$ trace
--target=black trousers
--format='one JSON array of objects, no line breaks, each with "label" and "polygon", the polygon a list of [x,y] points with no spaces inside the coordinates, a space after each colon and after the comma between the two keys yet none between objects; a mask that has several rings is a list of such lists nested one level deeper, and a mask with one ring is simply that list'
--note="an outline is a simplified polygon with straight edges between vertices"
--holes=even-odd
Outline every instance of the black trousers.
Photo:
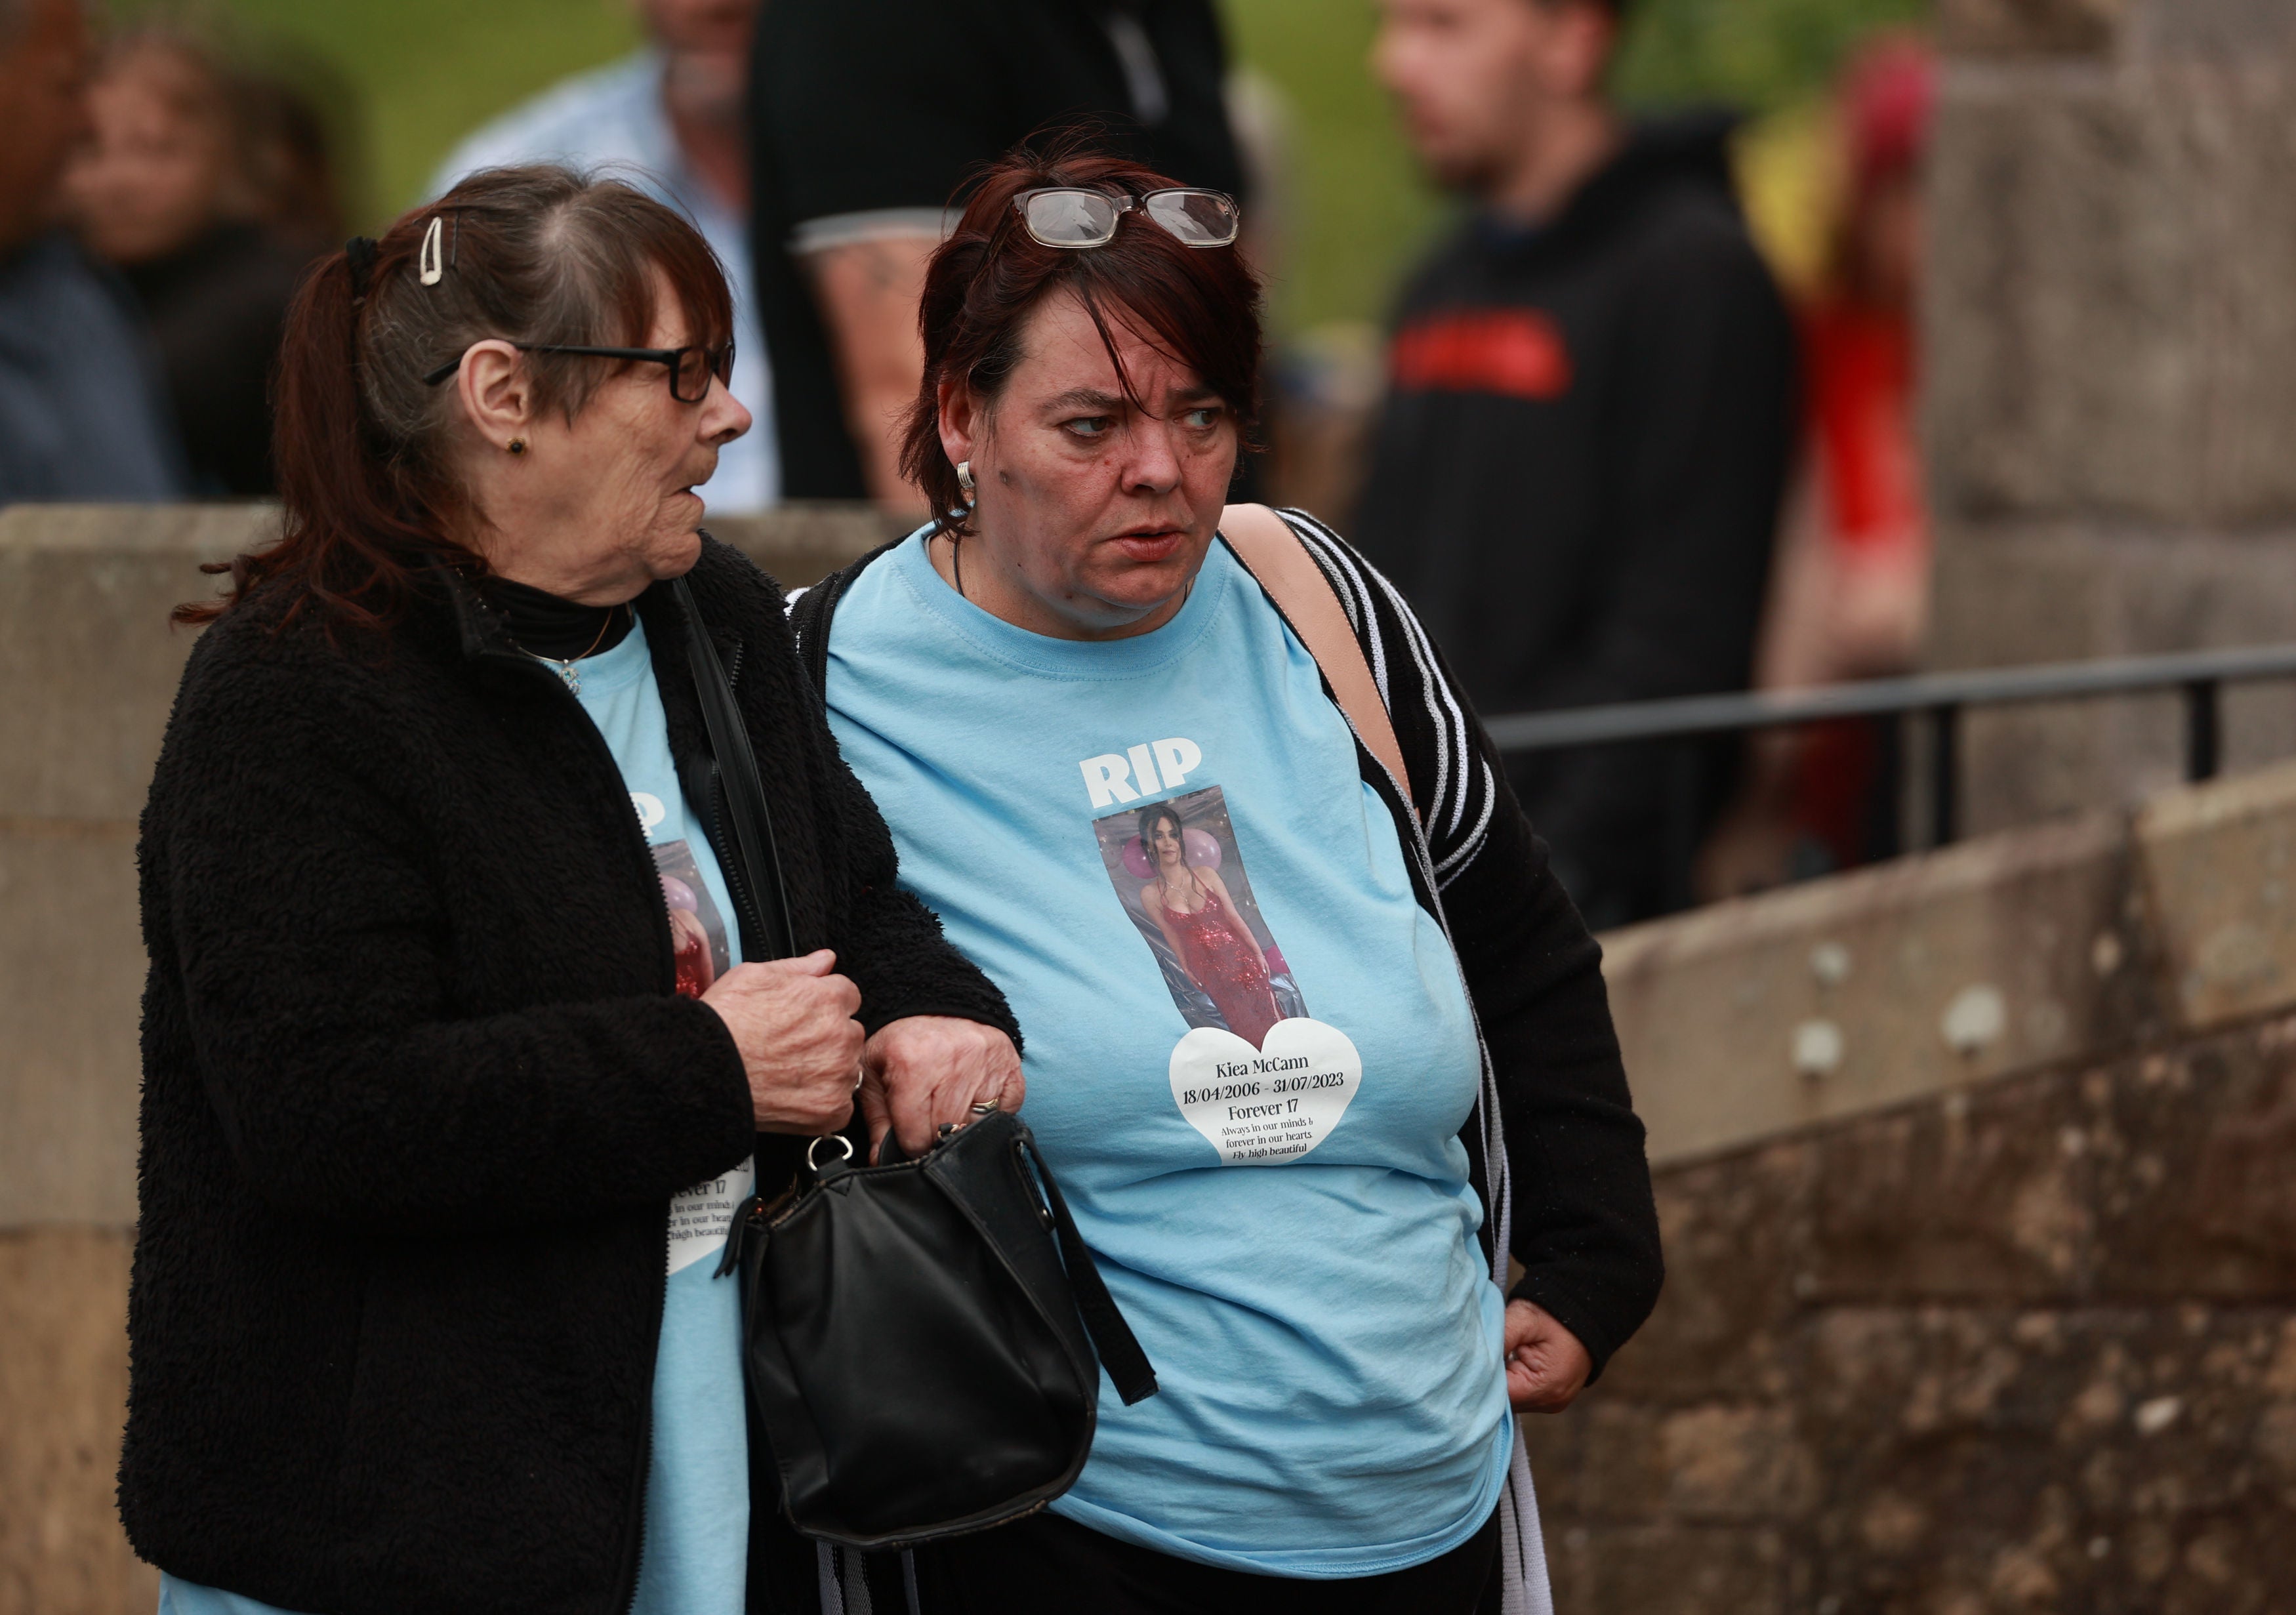
[{"label": "black trousers", "polygon": [[1382,1575],[1347,1580],[1311,1580],[1257,1575],[1195,1563],[1116,1539],[1045,1512],[996,1529],[921,1548],[914,1554],[921,1607],[931,1615],[1495,1615],[1500,1611],[1499,1524],[1496,1513],[1461,1546],[1424,1564]]}]

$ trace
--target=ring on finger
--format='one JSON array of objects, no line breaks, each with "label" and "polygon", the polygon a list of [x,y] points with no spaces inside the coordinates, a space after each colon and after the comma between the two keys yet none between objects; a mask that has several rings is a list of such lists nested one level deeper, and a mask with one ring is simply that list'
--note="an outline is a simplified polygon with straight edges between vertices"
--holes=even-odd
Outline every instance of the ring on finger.
[{"label": "ring on finger", "polygon": [[983,1117],[996,1113],[1001,1110],[1001,1103],[996,1101],[976,1101],[970,1107],[971,1114],[976,1117]]}]

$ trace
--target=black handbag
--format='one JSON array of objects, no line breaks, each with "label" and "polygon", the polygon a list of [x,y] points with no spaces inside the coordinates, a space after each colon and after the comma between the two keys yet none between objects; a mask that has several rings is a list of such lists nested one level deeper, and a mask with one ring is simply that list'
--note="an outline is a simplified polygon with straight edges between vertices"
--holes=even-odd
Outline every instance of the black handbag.
[{"label": "black handbag", "polygon": [[[1128,1406],[1155,1393],[1154,1372],[1103,1283],[1026,1125],[1001,1111],[943,1135],[922,1158],[875,1166],[854,1166],[852,1140],[841,1135],[815,1140],[798,1181],[772,1199],[755,1195],[740,1209],[718,1275],[740,1274],[745,1372],[752,1408],[770,1446],[788,1521],[803,1535],[860,1549],[894,1549],[992,1527],[1032,1513],[1071,1486],[1091,1450],[1102,1368]],[[675,587],[686,620],[689,660],[726,792],[744,886],[787,927],[776,850],[754,760],[728,685],[683,579]]]},{"label": "black handbag", "polygon": [[843,1136],[816,1140],[800,1183],[772,1204],[754,1199],[738,1217],[724,1265],[742,1272],[745,1364],[752,1404],[771,1443],[786,1516],[802,1534],[857,1548],[890,1550],[989,1528],[1032,1513],[1071,1486],[1091,1450],[1102,1367],[1128,1406],[1155,1393],[1154,1372],[1106,1290],[1024,1123],[1001,1111],[945,1135],[920,1160],[855,1168]]}]

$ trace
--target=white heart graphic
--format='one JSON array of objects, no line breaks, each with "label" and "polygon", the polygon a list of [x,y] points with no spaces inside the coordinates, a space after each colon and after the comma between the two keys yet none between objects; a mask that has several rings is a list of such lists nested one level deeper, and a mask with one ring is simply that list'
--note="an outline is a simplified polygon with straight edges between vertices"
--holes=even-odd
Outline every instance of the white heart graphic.
[{"label": "white heart graphic", "polygon": [[1360,1053],[1343,1032],[1314,1019],[1294,1018],[1276,1022],[1259,1050],[1226,1029],[1197,1027],[1179,1039],[1169,1060],[1172,1094],[1185,1119],[1218,1151],[1224,1164],[1283,1165],[1299,1159],[1317,1146],[1336,1126],[1361,1084]]}]

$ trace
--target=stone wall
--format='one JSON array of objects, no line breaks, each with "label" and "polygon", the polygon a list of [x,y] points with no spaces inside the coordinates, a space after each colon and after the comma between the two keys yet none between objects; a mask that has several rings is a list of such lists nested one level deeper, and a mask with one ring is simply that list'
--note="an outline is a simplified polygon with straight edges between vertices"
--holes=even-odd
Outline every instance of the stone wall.
[{"label": "stone wall", "polygon": [[2019,1611],[2260,1611],[2286,1609],[2296,1574],[2296,767],[2169,794],[2136,815],[2027,832],[1609,938],[1609,971],[1640,1107],[1650,1119],[1670,1275],[1655,1316],[1572,1413],[1529,1426],[1562,1615]]},{"label": "stone wall", "polygon": [[2226,1615],[2286,1610],[2296,1570],[2296,1201],[2287,1162],[2296,1144],[2296,1021],[2279,1019],[2166,1050],[2018,1078],[1664,1171],[1660,1180],[1670,1277],[1659,1313],[1576,1410],[1534,1424],[1532,1450],[1562,1615],[2082,1611],[2096,1615]]},{"label": "stone wall", "polygon": [[[124,1308],[135,1187],[138,1003],[144,969],[135,892],[135,825],[192,633],[168,629],[168,611],[213,586],[196,569],[258,543],[277,517],[262,506],[77,507],[16,505],[0,512],[0,1615],[116,1615],[153,1608],[157,1579],[127,1549],[111,1503],[127,1376]],[[888,536],[871,512],[842,507],[791,507],[768,517],[711,524],[790,585],[810,582]]]},{"label": "stone wall", "polygon": [[[1931,661],[1940,667],[1983,666],[2296,639],[2296,9],[2282,0],[1940,0],[1940,34],[1947,53],[1931,180],[1924,373],[1939,568]],[[1968,726],[1968,826],[1981,830],[2143,794],[2177,777],[2179,732],[2173,699],[1980,715]],[[2284,686],[2242,693],[2227,715],[2227,753],[2235,767],[2296,752],[2296,693]]]}]

